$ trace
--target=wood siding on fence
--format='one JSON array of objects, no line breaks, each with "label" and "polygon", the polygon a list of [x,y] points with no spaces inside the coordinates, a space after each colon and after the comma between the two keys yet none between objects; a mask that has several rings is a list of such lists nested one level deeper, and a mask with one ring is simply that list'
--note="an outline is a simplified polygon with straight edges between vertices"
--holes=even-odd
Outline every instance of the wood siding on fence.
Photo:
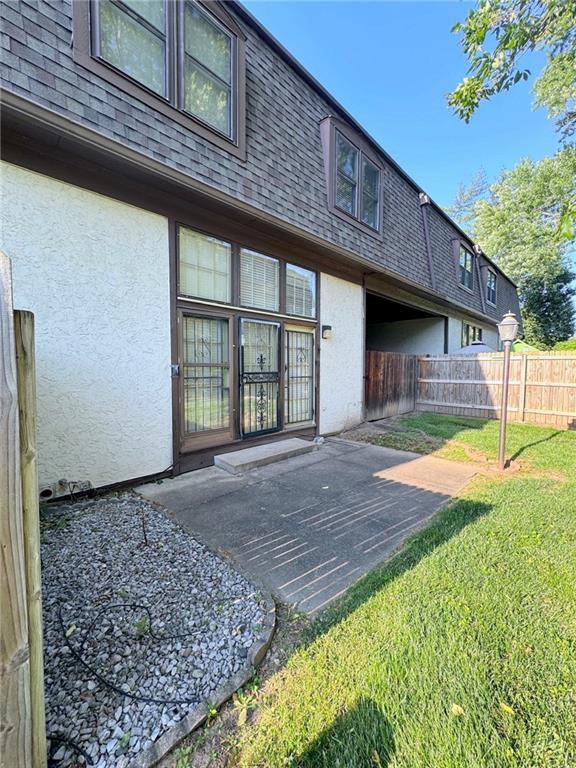
[{"label": "wood siding on fence", "polygon": [[398,353],[374,351],[366,351],[366,385],[365,390],[366,420],[371,421],[413,411],[415,407],[416,383],[416,356]]},{"label": "wood siding on fence", "polygon": [[[503,353],[485,353],[476,355],[458,355],[418,358],[416,410],[485,418],[498,418],[500,414]],[[563,352],[537,353],[511,355],[509,402],[508,412],[510,420],[566,428],[576,428],[576,354]]]}]

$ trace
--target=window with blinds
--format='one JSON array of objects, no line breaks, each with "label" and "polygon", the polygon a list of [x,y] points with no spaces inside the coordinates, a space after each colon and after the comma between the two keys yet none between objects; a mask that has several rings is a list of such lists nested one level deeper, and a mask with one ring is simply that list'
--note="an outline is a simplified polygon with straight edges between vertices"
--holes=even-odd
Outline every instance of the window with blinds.
[{"label": "window with blinds", "polygon": [[186,228],[181,227],[179,231],[179,294],[183,295],[225,303],[231,303],[231,244],[202,234]]},{"label": "window with blinds", "polygon": [[314,318],[316,314],[316,276],[314,272],[291,264],[286,264],[286,313],[306,317]]},{"label": "window with blinds", "polygon": [[276,312],[279,312],[279,264],[278,260],[244,248],[240,252],[240,302],[243,306]]}]

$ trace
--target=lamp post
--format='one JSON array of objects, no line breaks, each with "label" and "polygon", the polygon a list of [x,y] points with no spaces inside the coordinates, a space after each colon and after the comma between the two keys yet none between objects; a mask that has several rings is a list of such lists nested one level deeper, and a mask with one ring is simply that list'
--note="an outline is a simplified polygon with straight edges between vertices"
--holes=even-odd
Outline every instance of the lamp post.
[{"label": "lamp post", "polygon": [[511,347],[517,335],[519,324],[514,313],[508,312],[498,325],[499,336],[504,348],[503,371],[503,378],[500,419],[499,444],[499,469],[502,471],[505,467],[505,448],[509,382],[510,357]]}]

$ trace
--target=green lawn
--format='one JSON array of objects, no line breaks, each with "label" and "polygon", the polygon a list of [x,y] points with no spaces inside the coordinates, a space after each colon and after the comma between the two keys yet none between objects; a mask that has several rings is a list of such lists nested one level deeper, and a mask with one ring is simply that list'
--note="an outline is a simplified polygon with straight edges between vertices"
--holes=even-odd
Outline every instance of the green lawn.
[{"label": "green lawn", "polygon": [[[301,766],[335,768],[387,766],[398,768],[500,768],[519,765],[525,768],[568,768],[576,765],[576,434],[522,425],[509,426],[509,448],[524,464],[522,470],[505,478],[493,473],[475,479],[461,498],[445,508],[387,564],[364,579],[315,623],[312,637],[263,688],[254,718],[242,731],[234,763],[243,766]],[[494,459],[497,451],[497,423],[422,414],[403,418],[404,426],[436,440],[441,452],[457,447]]]}]

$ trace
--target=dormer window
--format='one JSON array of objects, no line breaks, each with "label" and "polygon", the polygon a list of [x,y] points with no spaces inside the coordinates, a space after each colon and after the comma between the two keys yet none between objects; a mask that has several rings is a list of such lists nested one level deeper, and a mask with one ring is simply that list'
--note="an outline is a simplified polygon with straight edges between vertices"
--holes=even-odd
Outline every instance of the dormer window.
[{"label": "dormer window", "polygon": [[487,270],[486,298],[487,302],[496,307],[497,291],[496,287],[497,281],[496,273],[491,270]]},{"label": "dormer window", "polygon": [[377,156],[369,145],[347,125],[333,117],[328,117],[321,123],[321,134],[324,153],[329,209],[337,216],[373,235],[380,236],[382,213],[382,167]]},{"label": "dormer window", "polygon": [[199,0],[94,0],[90,2],[74,2],[74,56],[76,61],[139,100],[217,145],[240,157],[245,157],[244,72],[244,34],[222,3]]},{"label": "dormer window", "polygon": [[335,164],[336,168],[335,185],[335,205],[341,210],[357,219],[374,230],[378,230],[380,187],[380,172],[378,167],[369,159],[352,143],[336,130],[336,141]]},{"label": "dormer window", "polygon": [[473,290],[473,273],[474,257],[472,253],[462,245],[460,245],[459,254],[459,279],[461,286],[471,291]]}]

